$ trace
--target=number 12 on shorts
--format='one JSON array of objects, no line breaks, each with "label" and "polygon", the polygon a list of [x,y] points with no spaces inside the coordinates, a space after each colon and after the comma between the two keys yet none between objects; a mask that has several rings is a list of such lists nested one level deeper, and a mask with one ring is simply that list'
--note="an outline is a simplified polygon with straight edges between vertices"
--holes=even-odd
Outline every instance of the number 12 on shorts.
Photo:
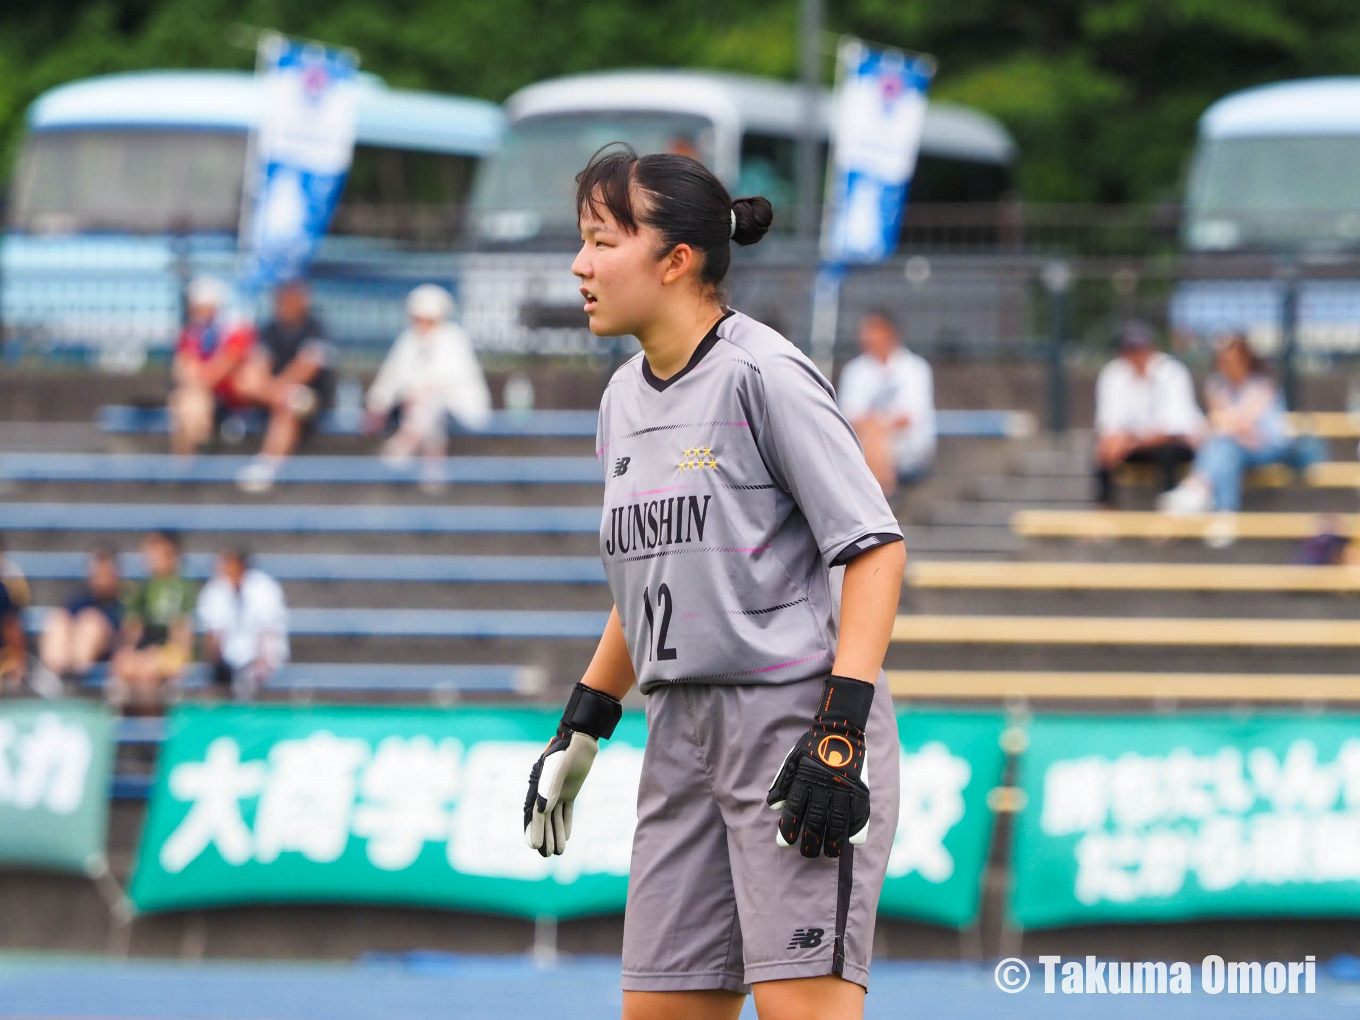
[{"label": "number 12 on shorts", "polygon": [[656,623],[654,609],[649,590],[643,589],[644,611],[649,631],[648,656],[649,662],[654,658],[660,661],[677,659],[677,649],[667,646],[667,638],[673,611],[673,601],[671,591],[667,584],[662,583],[657,590],[657,608],[662,616],[658,627]]}]

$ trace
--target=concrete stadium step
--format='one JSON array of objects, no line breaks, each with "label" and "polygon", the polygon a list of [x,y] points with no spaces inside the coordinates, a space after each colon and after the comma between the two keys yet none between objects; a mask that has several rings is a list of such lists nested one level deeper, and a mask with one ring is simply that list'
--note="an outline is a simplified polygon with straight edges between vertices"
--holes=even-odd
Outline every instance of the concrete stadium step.
[{"label": "concrete stadium step", "polygon": [[366,637],[299,636],[290,639],[294,659],[299,662],[388,663],[396,665],[414,664],[477,663],[503,665],[530,666],[543,671],[548,687],[554,691],[563,691],[579,679],[594,654],[600,634],[589,638],[465,637],[418,637],[402,636]]},{"label": "concrete stadium step", "polygon": [[[541,438],[553,437],[595,438],[598,412],[594,409],[552,410],[545,409],[524,411],[492,410],[485,427],[473,430],[454,427],[453,435]],[[104,405],[96,411],[95,421],[100,430],[112,434],[165,434],[168,430],[169,416],[165,406]],[[346,412],[333,410],[322,413],[316,423],[319,432],[335,435],[360,436],[361,411]],[[258,411],[245,411],[241,416],[244,428],[248,434],[259,434],[265,426],[265,415]]]},{"label": "concrete stadium step", "polygon": [[1287,592],[1360,593],[1360,564],[1343,566],[1159,564],[1140,562],[1111,562],[1095,563],[1039,561],[937,562],[907,565],[907,585],[917,589],[1006,590],[1058,590],[1103,591],[1115,590],[1229,592]]},{"label": "concrete stadium step", "polygon": [[[435,697],[460,694],[536,695],[542,691],[547,677],[536,667],[495,664],[416,664],[294,661],[285,665],[259,693],[263,696],[298,696],[324,692],[354,694],[403,692]],[[116,735],[120,744],[157,743],[164,739],[164,717],[131,717],[118,720]],[[210,671],[205,663],[193,663],[179,685],[187,692],[200,692],[211,687]],[[107,680],[107,670],[97,668],[79,684],[84,691],[101,691]]]},{"label": "concrete stadium step", "polygon": [[[1318,522],[1316,513],[1296,512],[1245,512],[1234,514],[1167,515],[1154,512],[1032,509],[1014,513],[1010,525],[1016,534],[1029,538],[1143,539],[1206,538],[1218,533],[1230,534],[1238,540],[1300,540],[1316,534]],[[1335,516],[1340,533],[1353,537],[1360,533],[1360,514],[1342,513]]]},{"label": "concrete stadium step", "polygon": [[1354,674],[1356,651],[1352,648],[1268,648],[1092,645],[969,643],[943,642],[890,646],[884,664],[886,669],[1067,671],[1242,672]]},{"label": "concrete stadium step", "polygon": [[1293,619],[1315,619],[1352,615],[1360,611],[1360,602],[1353,596],[1322,593],[1289,593],[1244,591],[1058,590],[975,589],[971,590],[925,590],[906,587],[899,606],[903,612],[936,615],[974,614],[1003,615],[1022,609],[1027,615],[1060,617],[1087,614],[1106,616],[1164,616]]},{"label": "concrete stadium step", "polygon": [[1172,702],[1360,703],[1360,688],[1353,674],[1219,673],[1079,671],[961,670],[890,670],[886,673],[894,699],[906,700],[1013,702],[1019,699],[1030,701],[1105,702],[1116,700]]},{"label": "concrete stadium step", "polygon": [[1067,616],[1063,617],[1001,615],[902,615],[897,618],[887,659],[888,667],[999,669],[1093,669],[1217,671],[1303,671],[1342,672],[1352,669],[1360,644],[1360,621],[1328,619],[1282,620],[1278,619]]}]

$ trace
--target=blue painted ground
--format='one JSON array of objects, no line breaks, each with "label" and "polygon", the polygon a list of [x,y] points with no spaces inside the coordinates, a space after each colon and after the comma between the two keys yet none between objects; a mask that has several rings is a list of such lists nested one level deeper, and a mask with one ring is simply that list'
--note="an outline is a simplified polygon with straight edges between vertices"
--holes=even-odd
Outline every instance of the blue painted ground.
[{"label": "blue painted ground", "polygon": [[[44,956],[0,955],[0,1018],[32,1020],[505,1020],[549,1016],[557,1020],[606,1020],[619,1014],[618,959],[580,958],[542,969],[521,957],[442,957],[414,963],[309,964],[113,962]],[[1101,1020],[1338,1020],[1360,1016],[1360,984],[1335,980],[1320,970],[1316,994],[1309,996],[1212,996],[1199,991],[1183,996],[1045,996],[1038,979],[1020,994],[1006,995],[996,988],[991,967],[972,964],[879,962],[875,966],[865,1020],[1041,1020],[1091,1017]],[[754,1020],[756,1014],[749,1001],[741,1020]]]}]

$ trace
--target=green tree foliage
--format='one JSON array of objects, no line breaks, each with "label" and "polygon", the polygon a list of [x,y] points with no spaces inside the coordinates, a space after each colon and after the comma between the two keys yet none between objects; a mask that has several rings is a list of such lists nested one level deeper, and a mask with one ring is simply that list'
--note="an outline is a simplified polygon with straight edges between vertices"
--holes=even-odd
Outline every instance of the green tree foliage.
[{"label": "green tree foliage", "polygon": [[[1213,100],[1240,87],[1287,78],[1354,72],[1360,67],[1360,5],[1351,0],[891,0],[838,0],[828,4],[829,29],[937,55],[941,69],[933,94],[995,113],[1017,135],[1022,153],[1020,184],[1023,196],[1036,201],[1157,201],[1176,197],[1198,117]],[[0,176],[7,176],[22,130],[23,110],[43,91],[63,82],[102,73],[159,67],[250,68],[254,25],[355,47],[365,67],[395,85],[500,99],[520,86],[555,74],[622,66],[697,66],[793,77],[798,67],[798,0],[750,0],[741,6],[715,0],[174,0],[53,0],[0,4]]]}]

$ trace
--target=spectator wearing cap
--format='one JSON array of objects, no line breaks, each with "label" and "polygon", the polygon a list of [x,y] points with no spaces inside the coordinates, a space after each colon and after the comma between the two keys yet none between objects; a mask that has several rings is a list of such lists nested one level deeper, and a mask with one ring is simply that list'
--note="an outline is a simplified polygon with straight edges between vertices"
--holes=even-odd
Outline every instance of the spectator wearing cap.
[{"label": "spectator wearing cap", "polygon": [[1122,325],[1119,337],[1119,356],[1105,366],[1097,376],[1095,424],[1096,438],[1096,502],[1107,508],[1115,505],[1114,474],[1123,464],[1145,464],[1155,466],[1161,493],[1175,488],[1180,470],[1192,462],[1206,423],[1196,401],[1192,376],[1184,364],[1156,348],[1154,333],[1148,324],[1133,319]]},{"label": "spectator wearing cap", "polygon": [[426,284],[415,288],[406,299],[410,326],[397,337],[366,396],[365,430],[377,433],[394,413],[398,420],[397,430],[384,446],[384,455],[390,462],[403,463],[419,452],[423,457],[422,486],[436,490],[442,481],[442,463],[447,441],[447,419],[450,414],[464,429],[480,429],[489,418],[491,402],[488,387],[468,337],[451,319],[454,309],[452,298],[442,287]]},{"label": "spectator wearing cap", "polygon": [[268,411],[270,418],[259,456],[241,472],[237,483],[248,492],[263,492],[271,488],[280,463],[293,452],[318,415],[330,405],[334,389],[331,349],[323,326],[312,312],[309,289],[304,280],[291,280],[278,287],[274,295],[274,316],[261,331],[259,342],[248,363],[250,382],[248,389],[250,398]]},{"label": "spectator wearing cap", "polygon": [[219,278],[200,276],[191,281],[186,291],[187,321],[178,341],[173,364],[174,389],[168,401],[171,418],[171,450],[178,454],[193,454],[210,438],[217,417],[250,406],[252,390],[248,360],[255,341],[253,327],[230,316],[228,287]]},{"label": "spectator wearing cap", "polygon": [[859,438],[867,463],[886,495],[891,495],[899,484],[920,480],[931,468],[937,445],[932,369],[923,358],[904,347],[893,319],[885,311],[876,311],[862,318],[859,329],[859,342],[862,354],[849,361],[842,370],[837,389],[839,406]]},{"label": "spectator wearing cap", "polygon": [[204,639],[204,658],[211,666],[214,683],[221,689],[231,691],[238,700],[249,700],[287,660],[290,652],[287,629],[287,610],[283,591],[275,580],[249,564],[245,550],[230,548],[219,553],[216,574],[203,588],[197,603],[197,616]]}]

